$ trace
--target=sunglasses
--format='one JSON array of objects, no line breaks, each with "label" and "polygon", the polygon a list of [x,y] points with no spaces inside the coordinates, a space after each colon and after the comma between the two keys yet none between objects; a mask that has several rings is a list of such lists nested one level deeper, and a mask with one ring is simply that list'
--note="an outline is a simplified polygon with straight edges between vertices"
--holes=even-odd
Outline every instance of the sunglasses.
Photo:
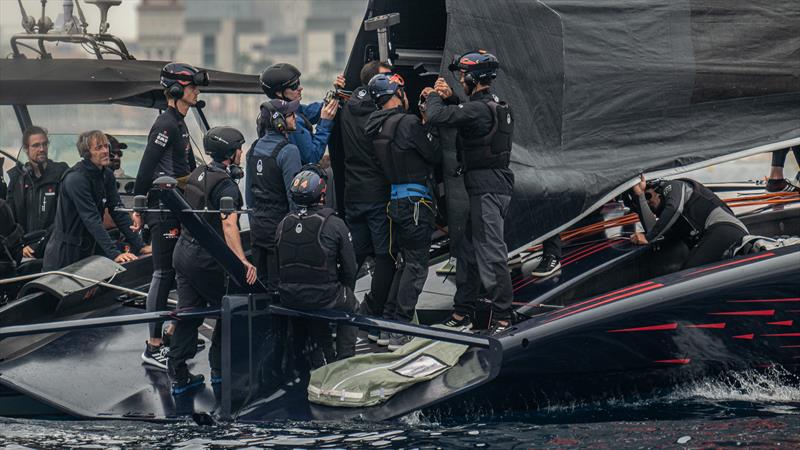
[{"label": "sunglasses", "polygon": [[292,84],[288,85],[287,88],[293,90],[298,90],[300,86],[300,82],[299,80],[295,80]]}]

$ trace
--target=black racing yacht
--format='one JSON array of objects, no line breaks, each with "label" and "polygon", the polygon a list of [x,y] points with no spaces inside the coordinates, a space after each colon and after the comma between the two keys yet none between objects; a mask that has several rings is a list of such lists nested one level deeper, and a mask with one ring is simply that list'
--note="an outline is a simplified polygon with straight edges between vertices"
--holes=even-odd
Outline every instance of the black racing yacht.
[{"label": "black racing yacht", "polygon": [[[714,185],[749,229],[768,244],[708,265],[681,270],[687,250],[681,242],[666,240],[646,246],[633,246],[625,236],[636,229],[638,219],[616,200],[645,174],[648,178],[677,177],[684,172],[800,144],[800,40],[796,39],[800,16],[795,0],[678,3],[666,0],[650,0],[645,6],[614,0],[588,2],[557,0],[504,2],[371,0],[345,72],[349,88],[356,88],[360,66],[374,58],[389,59],[406,80],[410,99],[440,76],[457,85],[447,68],[452,56],[477,47],[492,51],[503,64],[493,90],[512,105],[517,120],[511,166],[517,179],[506,231],[518,322],[497,336],[428,327],[450,309],[454,287],[449,251],[456,248],[465,223],[466,199],[452,148],[438,170],[440,219],[428,280],[417,308],[421,326],[332,311],[297,311],[282,306],[260,286],[247,287],[240,264],[201,216],[191,211],[168,179],[161,182],[161,200],[217,259],[233,281],[221,307],[148,314],[114,294],[104,307],[86,311],[81,317],[17,318],[0,326],[0,414],[12,416],[67,416],[92,419],[177,420],[189,415],[247,422],[294,420],[392,419],[416,411],[446,416],[502,414],[556,402],[653,393],[679,384],[732,371],[775,368],[797,373],[800,358],[800,245],[790,245],[800,233],[800,195],[766,194],[758,183]],[[192,315],[223,321],[223,383],[172,397],[166,374],[143,367],[138,360],[144,323],[168,317],[177,320]],[[289,324],[309,320],[403,333],[420,338],[388,355],[362,341],[355,357],[312,370],[305,340],[286,332]],[[543,279],[531,275],[545,240],[559,233],[566,246],[560,271]],[[338,193],[342,193],[345,148],[335,132],[330,149]],[[129,102],[157,89],[157,73],[142,73],[140,90],[114,101]],[[17,99],[3,87],[1,104],[24,104],[41,92],[37,87]],[[34,61],[2,61],[0,83],[21,67]],[[192,370],[208,375],[201,352]],[[487,323],[488,307],[478,314],[478,324]]]}]

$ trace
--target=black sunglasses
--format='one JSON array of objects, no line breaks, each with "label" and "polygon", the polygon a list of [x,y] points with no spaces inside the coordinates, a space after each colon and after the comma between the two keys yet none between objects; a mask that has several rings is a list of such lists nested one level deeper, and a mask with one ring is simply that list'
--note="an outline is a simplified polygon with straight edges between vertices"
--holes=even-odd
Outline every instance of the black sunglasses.
[{"label": "black sunglasses", "polygon": [[294,82],[287,86],[287,88],[293,90],[297,90],[300,86],[300,82],[299,80],[295,80]]}]

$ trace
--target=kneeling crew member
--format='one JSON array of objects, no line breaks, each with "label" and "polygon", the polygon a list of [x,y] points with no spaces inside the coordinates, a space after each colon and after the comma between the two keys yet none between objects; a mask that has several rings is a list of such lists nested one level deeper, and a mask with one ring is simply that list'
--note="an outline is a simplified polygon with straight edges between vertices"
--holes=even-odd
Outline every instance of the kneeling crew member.
[{"label": "kneeling crew member", "polygon": [[252,257],[269,292],[277,291],[278,273],[275,240],[277,225],[293,207],[289,190],[292,180],[302,167],[300,152],[297,146],[289,142],[289,135],[296,127],[296,113],[300,105],[298,100],[288,102],[283,100],[275,99],[262,104],[257,126],[265,133],[253,145],[246,155],[247,165],[245,195],[248,207],[252,209],[250,216]]},{"label": "kneeling crew member", "polygon": [[445,105],[442,99],[451,97],[453,92],[441,77],[428,95],[426,112],[429,123],[433,126],[458,128],[457,151],[464,173],[464,184],[469,197],[469,213],[461,250],[457,261],[455,305],[453,315],[445,324],[452,327],[471,328],[470,316],[474,311],[482,283],[492,303],[491,333],[501,332],[509,326],[512,314],[512,289],[507,257],[508,252],[504,239],[504,221],[508,212],[514,183],[514,175],[509,166],[512,143],[513,123],[510,107],[491,92],[490,86],[496,75],[499,63],[494,55],[481,51],[465,53],[449,67],[453,71],[458,71],[460,83],[470,100],[461,105]]},{"label": "kneeling crew member", "polygon": [[[386,177],[391,184],[391,197],[387,210],[391,226],[390,245],[398,244],[401,260],[396,274],[397,294],[389,299],[382,315],[386,319],[411,322],[418,299],[427,278],[431,234],[435,226],[435,214],[431,187],[434,165],[441,161],[441,152],[433,142],[432,134],[426,131],[418,117],[407,113],[408,103],[402,79],[396,75],[378,74],[371,79],[368,86],[369,92],[375,102],[381,109],[370,116],[366,124],[366,132],[373,140],[374,151]],[[389,336],[382,334],[379,344],[387,343],[391,351],[410,341],[411,336],[396,333]]]},{"label": "kneeling crew member", "polygon": [[680,179],[648,183],[642,174],[641,180],[632,190],[638,198],[640,219],[645,229],[645,233],[634,233],[630,238],[634,244],[645,245],[667,234],[674,234],[685,242],[691,251],[683,265],[683,269],[698,266],[722,259],[725,252],[749,233],[746,227],[723,201],[710,190],[697,181],[689,179]]},{"label": "kneeling crew member", "polygon": [[[355,256],[348,229],[343,220],[336,216],[334,210],[323,207],[327,186],[325,174],[318,166],[308,165],[292,180],[290,191],[292,198],[298,209],[287,215],[279,224],[276,238],[280,271],[279,290],[282,304],[292,308],[309,310],[314,309],[333,309],[348,312],[356,312],[358,305],[353,292],[357,271]],[[357,328],[338,324],[336,343],[337,360],[354,356]]]},{"label": "kneeling crew member", "polygon": [[[213,160],[209,165],[199,167],[192,172],[188,179],[185,190],[186,200],[193,209],[219,210],[221,198],[228,197],[234,199],[235,209],[240,209],[243,203],[236,181],[242,177],[242,170],[238,167],[241,157],[241,148],[246,140],[239,131],[230,127],[215,127],[208,131],[203,140],[205,151]],[[173,262],[176,272],[178,300],[178,308],[218,306],[226,291],[225,273],[216,261],[192,236],[188,230],[183,230],[174,251]],[[201,374],[194,375],[189,372],[186,361],[195,356],[197,349],[197,333],[203,318],[177,320],[168,356],[168,370],[172,383],[172,394],[180,394],[203,383],[205,378]],[[238,220],[238,213],[227,214],[211,213],[202,215],[225,241],[230,249],[240,260],[246,269],[246,280],[250,285],[256,282],[256,268],[246,259],[241,243]],[[220,320],[217,320],[213,331],[209,356],[212,384],[221,382]]]},{"label": "kneeling crew member", "polygon": [[60,186],[58,203],[52,236],[46,247],[44,254],[43,271],[56,270],[94,254],[101,254],[119,263],[123,263],[138,259],[133,253],[121,253],[103,224],[103,214],[106,209],[120,231],[131,245],[136,253],[140,252],[144,246],[140,236],[131,230],[132,221],[128,214],[114,209],[122,204],[116,186],[116,181],[109,167],[110,161],[108,140],[102,131],[94,130],[80,134],[77,143],[78,151],[83,159],[65,172]]}]

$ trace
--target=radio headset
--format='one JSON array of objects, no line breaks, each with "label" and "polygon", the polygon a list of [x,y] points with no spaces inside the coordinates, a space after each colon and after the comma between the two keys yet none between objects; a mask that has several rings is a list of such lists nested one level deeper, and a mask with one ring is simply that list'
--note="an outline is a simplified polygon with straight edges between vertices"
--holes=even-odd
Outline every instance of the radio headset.
[{"label": "radio headset", "polygon": [[270,116],[269,121],[273,129],[281,133],[285,133],[288,131],[288,127],[285,116],[278,111],[271,103],[269,100],[261,105],[265,106]]}]

